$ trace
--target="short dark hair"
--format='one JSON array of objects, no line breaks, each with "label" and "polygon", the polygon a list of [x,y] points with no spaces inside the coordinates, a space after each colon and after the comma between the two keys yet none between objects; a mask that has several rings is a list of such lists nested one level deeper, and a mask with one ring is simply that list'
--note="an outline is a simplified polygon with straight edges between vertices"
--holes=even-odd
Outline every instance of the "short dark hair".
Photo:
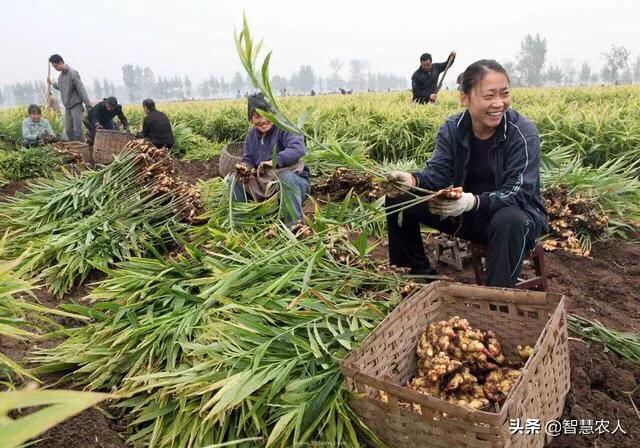
[{"label": "short dark hair", "polygon": [[64,62],[64,61],[62,57],[58,54],[54,54],[50,56],[49,61],[51,63],[57,64],[62,62],[63,64]]},{"label": "short dark hair", "polygon": [[510,80],[508,74],[503,66],[494,60],[488,59],[482,59],[473,63],[466,68],[462,75],[462,80],[460,90],[464,93],[468,95],[479,82],[485,77],[488,72],[493,71],[504,74],[510,84]]},{"label": "short dark hair", "polygon": [[156,106],[154,100],[147,98],[148,99],[144,99],[142,103],[142,106],[146,108],[150,111],[152,111],[156,110]]},{"label": "short dark hair", "polygon": [[41,109],[38,105],[34,104],[32,104],[28,106],[28,114],[30,115],[33,113],[42,114]]},{"label": "short dark hair", "polygon": [[420,61],[428,61],[426,60],[432,61],[432,57],[430,53],[423,53],[420,57]]},{"label": "short dark hair", "polygon": [[263,93],[259,93],[253,94],[248,97],[248,120],[251,120],[253,114],[257,112],[257,109],[263,110],[268,112],[272,112],[272,109],[266,98],[265,98]]},{"label": "short dark hair", "polygon": [[118,105],[118,101],[116,97],[112,96],[105,98],[105,103],[111,106],[115,106],[114,107]]}]

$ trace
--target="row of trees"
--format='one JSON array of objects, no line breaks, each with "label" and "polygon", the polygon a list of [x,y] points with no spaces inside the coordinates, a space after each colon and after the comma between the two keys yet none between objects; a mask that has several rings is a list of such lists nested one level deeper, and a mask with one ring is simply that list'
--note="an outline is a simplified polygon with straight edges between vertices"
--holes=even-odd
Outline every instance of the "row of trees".
[{"label": "row of trees", "polygon": [[130,101],[138,101],[144,98],[151,97],[162,100],[171,100],[189,98],[193,97],[192,87],[192,83],[188,76],[183,77],[178,76],[170,77],[156,77],[151,68],[142,66],[127,64],[122,67],[122,80],[128,94]]},{"label": "row of trees", "polygon": [[[349,78],[343,78],[340,72],[344,64],[339,59],[331,60],[332,75],[325,77],[317,76],[311,65],[302,65],[288,77],[274,75],[270,81],[275,92],[286,91],[296,93],[309,93],[312,89],[324,92],[334,92],[341,88],[359,90],[374,90],[403,89],[408,87],[408,81],[405,77],[384,73],[372,73],[367,71],[368,63],[363,60],[350,60],[350,74]],[[244,92],[252,89],[250,81],[236,71],[231,81],[227,83],[223,77],[212,76],[198,84],[197,95],[202,98],[211,98],[221,96],[236,95],[240,92]]]},{"label": "row of trees", "polygon": [[99,99],[107,97],[116,95],[117,90],[113,82],[111,82],[104,78],[102,82],[97,79],[93,79],[93,86],[91,90],[90,96],[95,99]]},{"label": "row of trees", "polygon": [[[45,81],[41,80],[35,80],[33,81],[19,82],[7,85],[0,89],[0,106],[9,105],[42,104],[46,103],[47,87]],[[117,94],[115,84],[105,79],[101,81],[94,78],[92,89],[89,85],[85,85],[89,97],[93,100]],[[57,90],[52,89],[54,96],[60,105],[60,98]]]},{"label": "row of trees", "polygon": [[[538,34],[525,36],[515,60],[504,63],[515,86],[548,86],[603,83],[622,84],[640,83],[640,54],[633,59],[627,47],[613,45],[601,54],[603,65],[599,72],[592,67],[592,61],[584,61],[577,67],[569,57],[560,63],[547,63],[547,40]],[[113,95],[135,102],[147,97],[163,100],[178,100],[186,98],[213,98],[237,96],[252,89],[249,80],[237,71],[228,83],[223,77],[211,76],[194,86],[188,76],[156,77],[151,68],[127,64],[122,67],[122,85],[115,86],[113,81],[94,79],[91,86],[86,85],[90,96],[94,100]],[[346,63],[336,58],[329,62],[330,74],[324,77],[318,76],[310,65],[302,65],[288,77],[276,75],[272,79],[272,86],[276,92],[308,93],[313,89],[320,92],[335,92],[341,89],[352,89],[356,91],[375,90],[406,89],[409,85],[408,76],[399,76],[387,73],[375,73],[370,71],[368,61],[364,59],[351,59]],[[36,103],[45,103],[46,86],[43,80],[12,83],[0,89],[0,106]]]},{"label": "row of trees", "polygon": [[531,86],[539,86],[548,85],[552,86],[581,84],[585,85],[598,83],[623,84],[640,83],[640,53],[632,62],[630,50],[623,46],[613,45],[601,54],[603,65],[599,73],[593,70],[590,61],[584,61],[578,69],[571,58],[563,59],[562,63],[547,64],[547,40],[536,33],[536,35],[526,35],[521,42],[521,47],[515,62],[506,62],[505,67],[510,74],[514,85]]},{"label": "row of trees", "polygon": [[4,89],[0,89],[0,105],[5,103],[18,104],[42,103],[46,98],[46,85],[44,81],[40,80],[36,80],[34,81],[18,82],[5,86]]},{"label": "row of trees", "polygon": [[328,63],[332,73],[325,77],[317,76],[310,65],[301,65],[299,69],[291,75],[289,79],[277,75],[273,77],[272,84],[278,90],[285,88],[292,91],[307,92],[314,88],[323,91],[329,91],[334,92],[341,88],[352,89],[357,91],[372,90],[404,89],[409,86],[408,77],[395,75],[390,73],[378,73],[369,71],[369,62],[365,59],[352,59],[348,61],[347,74],[343,77],[345,64],[342,60],[335,58]]}]

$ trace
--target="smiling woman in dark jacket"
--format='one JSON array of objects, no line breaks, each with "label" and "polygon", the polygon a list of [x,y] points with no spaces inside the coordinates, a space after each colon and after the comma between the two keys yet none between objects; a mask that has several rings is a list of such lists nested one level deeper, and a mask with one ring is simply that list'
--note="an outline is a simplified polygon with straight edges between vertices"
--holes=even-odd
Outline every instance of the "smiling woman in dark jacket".
[{"label": "smiling woman in dark jacket", "polygon": [[[397,171],[389,174],[389,178],[407,189],[414,187],[435,191],[451,185],[464,188],[462,196],[459,200],[437,200],[426,205],[422,203],[404,210],[401,224],[396,213],[388,214],[390,263],[409,268],[414,275],[434,274],[425,253],[420,233],[420,223],[462,238],[487,245],[487,285],[513,288],[522,268],[525,252],[533,248],[538,237],[547,224],[546,217],[540,193],[540,140],[535,126],[526,118],[510,108],[512,100],[508,75],[500,64],[492,60],[480,60],[470,65],[463,74],[460,95],[465,111],[448,119],[438,132],[434,154],[422,171],[413,174]],[[409,195],[398,196],[402,190],[388,192],[387,205],[395,204],[408,200]]]}]

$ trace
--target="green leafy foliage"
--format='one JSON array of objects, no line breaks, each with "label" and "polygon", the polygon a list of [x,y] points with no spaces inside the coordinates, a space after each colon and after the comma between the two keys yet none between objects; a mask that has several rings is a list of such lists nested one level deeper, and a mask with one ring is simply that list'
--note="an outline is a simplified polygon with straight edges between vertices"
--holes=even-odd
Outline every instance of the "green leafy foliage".
[{"label": "green leafy foliage", "polygon": [[154,248],[161,250],[171,243],[184,226],[175,218],[184,205],[185,199],[166,194],[156,194],[153,187],[161,180],[143,181],[147,173],[134,160],[136,152],[123,152],[112,164],[100,171],[87,171],[78,176],[62,174],[34,183],[30,192],[21,194],[0,205],[0,227],[11,233],[6,248],[9,256],[17,256],[30,246],[32,250],[25,260],[29,267],[27,274],[36,279],[44,282],[54,294],[61,295],[69,291],[78,280],[83,281],[93,268],[106,268],[109,264],[135,256],[139,256]]},{"label": "green leafy foliage", "polygon": [[0,151],[0,181],[5,182],[23,180],[49,176],[54,172],[58,170],[63,161],[63,157],[58,154],[48,146],[43,147],[23,148],[12,150]]}]

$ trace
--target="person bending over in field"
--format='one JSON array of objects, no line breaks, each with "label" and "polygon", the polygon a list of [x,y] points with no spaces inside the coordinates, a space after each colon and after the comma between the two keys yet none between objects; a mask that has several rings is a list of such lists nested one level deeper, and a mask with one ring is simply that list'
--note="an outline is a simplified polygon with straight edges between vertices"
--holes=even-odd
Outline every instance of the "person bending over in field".
[{"label": "person bending over in field", "polygon": [[[282,208],[282,218],[287,225],[292,225],[303,218],[302,204],[306,199],[310,191],[309,170],[300,160],[306,153],[305,143],[302,135],[293,134],[277,127],[270,121],[259,114],[257,110],[271,111],[272,109],[262,94],[255,94],[248,97],[248,118],[253,126],[249,131],[245,142],[241,166],[241,171],[249,171],[256,168],[256,176],[246,178],[236,175],[231,177],[234,186],[233,193],[234,200],[244,202],[248,200],[265,200],[270,194],[268,185],[277,178],[281,187],[284,202],[288,205]],[[275,150],[275,167],[273,163],[273,154]]]},{"label": "person bending over in field", "polygon": [[143,110],[146,116],[144,117],[142,131],[137,133],[136,137],[146,139],[158,148],[164,147],[171,149],[175,143],[175,141],[170,122],[166,114],[157,110],[154,100],[148,98],[142,101]]},{"label": "person bending over in field", "polygon": [[58,140],[48,120],[41,117],[41,108],[37,105],[33,104],[28,107],[29,117],[23,120],[22,127],[23,145],[26,147],[38,146],[47,143],[52,143]]},{"label": "person bending over in field", "polygon": [[97,129],[115,130],[116,128],[113,120],[117,115],[125,131],[129,132],[129,128],[128,121],[124,113],[121,105],[119,105],[116,97],[111,96],[98,103],[89,110],[87,120],[87,127],[89,131],[91,143],[94,141],[95,135]]},{"label": "person bending over in field", "polygon": [[421,223],[446,233],[488,246],[487,257],[487,286],[512,287],[516,284],[526,252],[534,248],[537,238],[547,225],[546,214],[540,192],[540,140],[535,126],[526,118],[510,108],[512,102],[509,77],[504,68],[494,60],[480,60],[470,65],[463,73],[460,96],[465,111],[447,119],[438,131],[434,153],[423,170],[412,174],[398,170],[387,175],[393,183],[387,194],[386,206],[401,203],[413,197],[404,191],[415,187],[435,191],[452,185],[464,188],[461,197],[456,200],[441,199],[413,206],[403,211],[403,216],[399,223],[398,212],[387,214],[390,264],[411,268],[411,275],[435,275],[426,256],[420,232]]},{"label": "person bending over in field", "polygon": [[[425,53],[420,56],[420,66],[413,74],[411,78],[413,97],[412,101],[421,104],[426,104],[430,102],[435,102],[437,98],[437,94],[436,90],[439,76],[445,69],[447,65],[447,61],[440,63],[433,63],[431,54]],[[448,58],[455,57],[455,52],[452,52]]]}]

